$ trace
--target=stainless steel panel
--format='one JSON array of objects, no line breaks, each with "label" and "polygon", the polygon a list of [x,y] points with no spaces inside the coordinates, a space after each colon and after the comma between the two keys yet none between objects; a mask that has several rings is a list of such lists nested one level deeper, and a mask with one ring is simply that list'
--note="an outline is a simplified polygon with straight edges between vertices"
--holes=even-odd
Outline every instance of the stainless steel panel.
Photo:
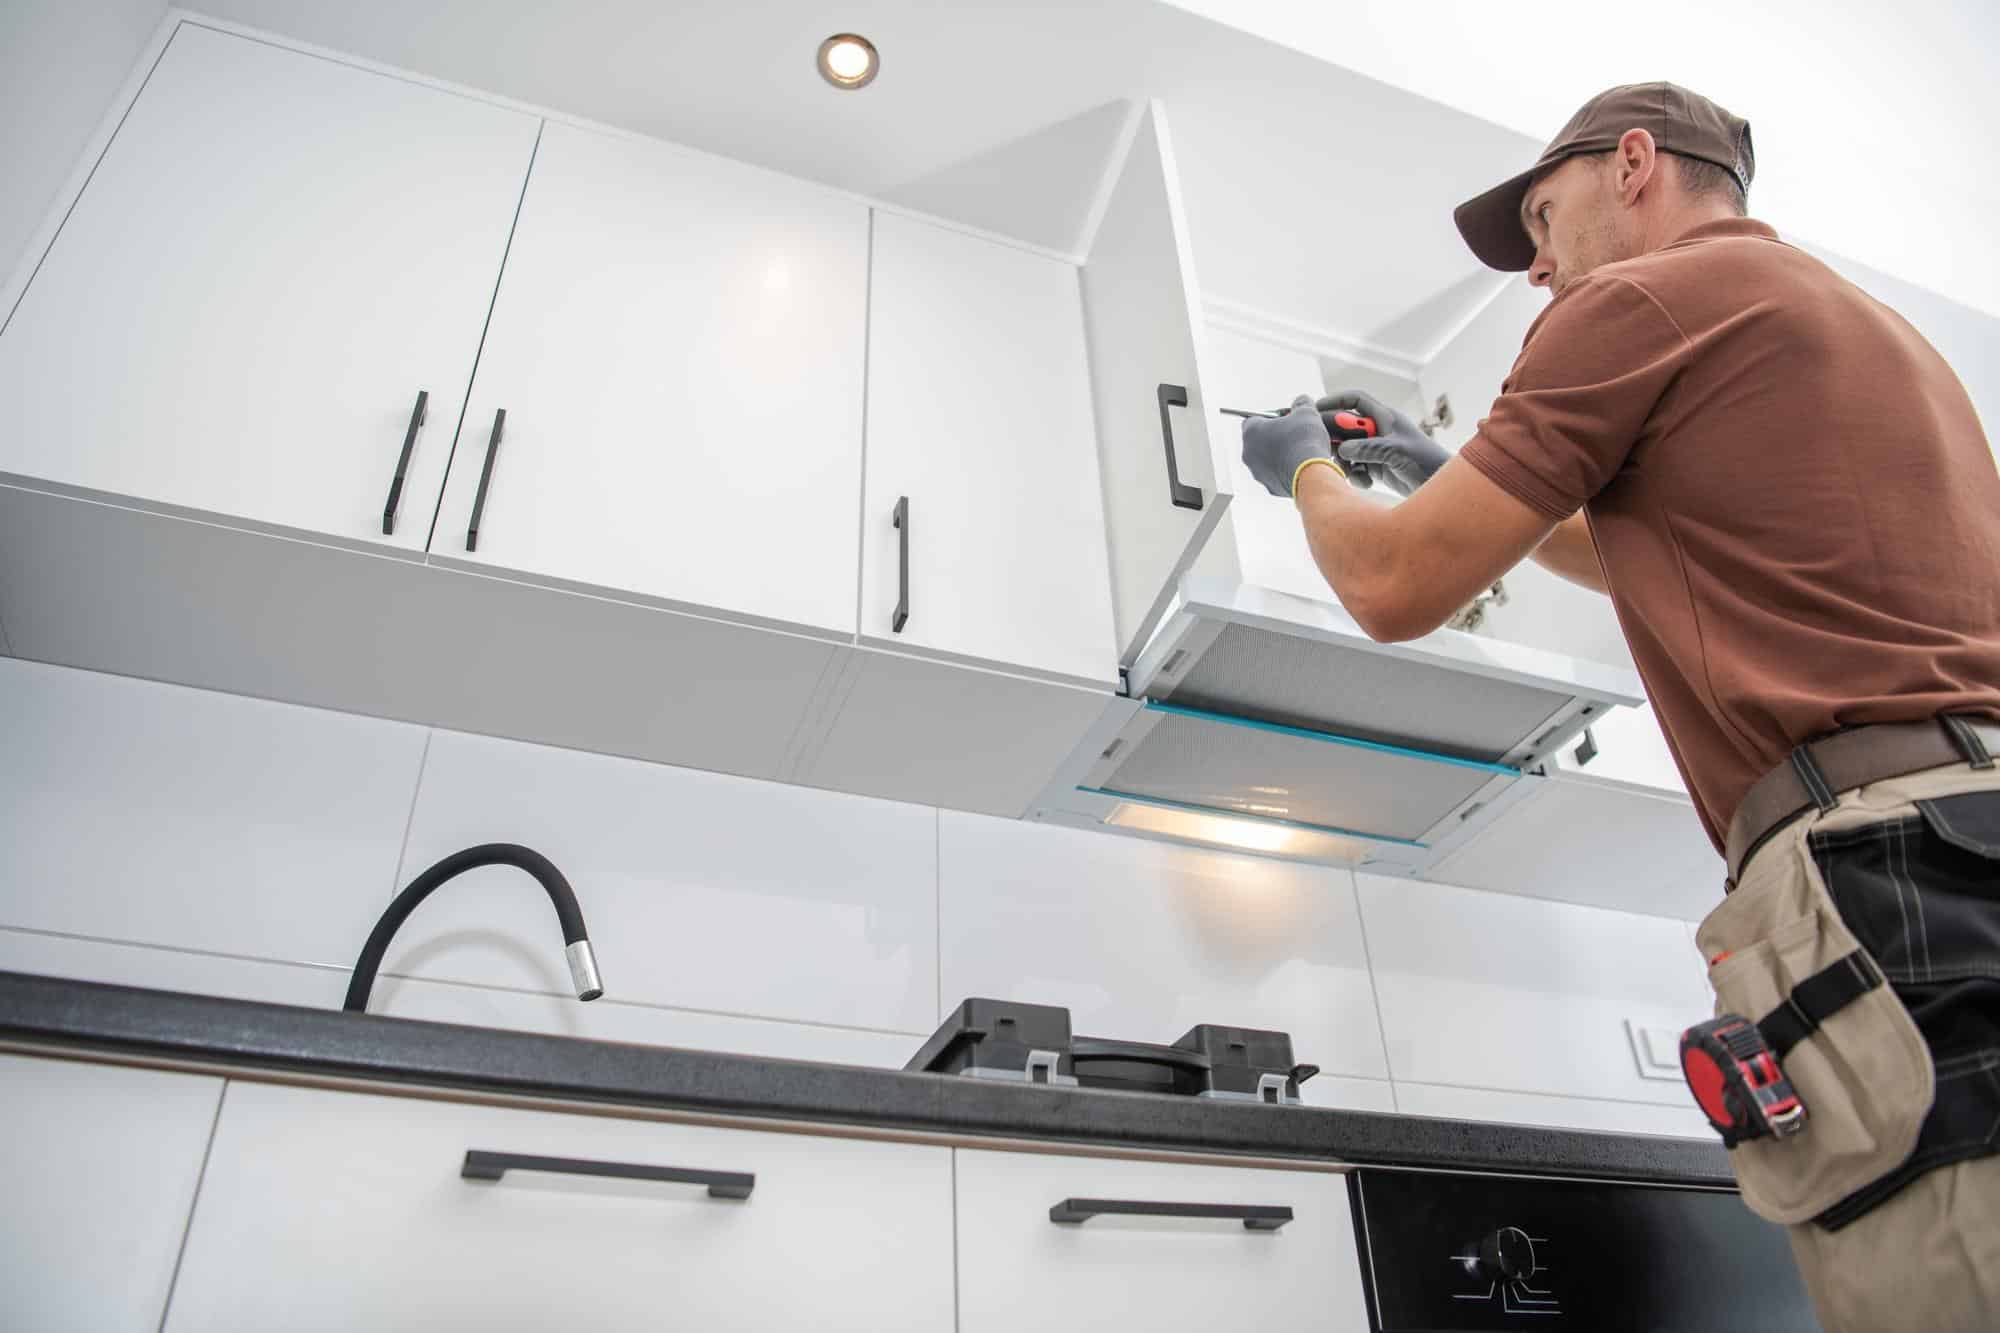
[{"label": "stainless steel panel", "polygon": [[1354,647],[1234,623],[1223,626],[1211,647],[1183,664],[1177,678],[1164,670],[1154,684],[1154,698],[1180,706],[1312,730],[1327,731],[1489,762],[1500,759],[1573,701],[1573,692],[1539,688]]}]

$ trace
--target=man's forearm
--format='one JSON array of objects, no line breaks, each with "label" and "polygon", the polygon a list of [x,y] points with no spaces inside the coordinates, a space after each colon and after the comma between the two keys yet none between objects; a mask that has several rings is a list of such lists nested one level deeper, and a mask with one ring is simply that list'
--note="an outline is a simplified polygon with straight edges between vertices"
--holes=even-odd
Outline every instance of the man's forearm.
[{"label": "man's forearm", "polygon": [[1579,512],[1560,523],[1531,555],[1539,564],[1569,581],[1599,593],[1608,593],[1601,566],[1585,517]]}]

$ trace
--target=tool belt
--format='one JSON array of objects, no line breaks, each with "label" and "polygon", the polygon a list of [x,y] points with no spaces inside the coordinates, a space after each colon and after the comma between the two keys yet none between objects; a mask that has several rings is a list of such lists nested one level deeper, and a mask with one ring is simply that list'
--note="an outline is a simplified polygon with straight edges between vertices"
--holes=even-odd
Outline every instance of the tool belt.
[{"label": "tool belt", "polygon": [[1681,1064],[1695,1099],[1730,1149],[1746,1204],[1770,1221],[1837,1229],[1857,1220],[1931,1169],[2000,1151],[2000,772],[1994,772],[2000,725],[1946,714],[1929,722],[1858,727],[1801,746],[1747,794],[1728,833],[1730,893],[1697,932],[1718,998],[1717,1017],[1684,1033]]},{"label": "tool belt", "polygon": [[1750,856],[1776,832],[1810,810],[1829,811],[1835,807],[1837,794],[1876,782],[1963,761],[1978,769],[1993,768],[1995,751],[2000,751],[2000,723],[1945,713],[1934,720],[1865,726],[1835,733],[1797,748],[1789,758],[1754,784],[1740,802],[1728,830],[1724,848],[1729,884],[1733,887]]}]

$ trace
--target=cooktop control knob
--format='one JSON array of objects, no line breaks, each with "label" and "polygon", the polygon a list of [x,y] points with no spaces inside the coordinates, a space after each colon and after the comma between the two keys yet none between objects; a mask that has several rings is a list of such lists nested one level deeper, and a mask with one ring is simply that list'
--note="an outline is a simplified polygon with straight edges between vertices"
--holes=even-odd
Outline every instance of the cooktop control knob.
[{"label": "cooktop control knob", "polygon": [[1533,1245],[1528,1235],[1518,1227],[1505,1226],[1481,1239],[1478,1248],[1478,1267],[1483,1276],[1496,1281],[1511,1281],[1529,1277],[1536,1267]]}]

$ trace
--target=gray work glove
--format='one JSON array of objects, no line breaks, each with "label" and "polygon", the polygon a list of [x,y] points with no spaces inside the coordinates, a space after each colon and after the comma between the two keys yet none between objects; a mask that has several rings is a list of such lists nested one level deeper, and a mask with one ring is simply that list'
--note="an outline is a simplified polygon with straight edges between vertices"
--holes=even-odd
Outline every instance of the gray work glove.
[{"label": "gray work glove", "polygon": [[1379,434],[1372,438],[1341,441],[1336,457],[1348,468],[1351,482],[1365,488],[1377,480],[1405,497],[1415,492],[1450,459],[1450,454],[1422,431],[1416,422],[1363,391],[1351,390],[1320,398],[1314,406],[1320,412],[1352,410],[1375,420]]},{"label": "gray work glove", "polygon": [[1245,418],[1242,423],[1242,456],[1251,473],[1272,495],[1291,497],[1297,471],[1312,459],[1333,460],[1333,445],[1328,431],[1310,396],[1300,395],[1284,416]]}]

